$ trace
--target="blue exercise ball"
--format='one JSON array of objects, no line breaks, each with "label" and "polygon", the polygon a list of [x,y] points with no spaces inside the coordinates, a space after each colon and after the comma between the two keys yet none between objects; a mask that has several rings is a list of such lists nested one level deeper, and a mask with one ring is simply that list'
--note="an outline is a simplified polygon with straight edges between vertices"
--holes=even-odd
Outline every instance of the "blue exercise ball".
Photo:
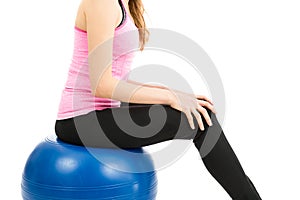
[{"label": "blue exercise ball", "polygon": [[157,179],[156,174],[151,156],[142,148],[128,149],[128,150],[108,148],[95,148],[73,145],[63,142],[53,136],[47,138],[39,144],[35,148],[27,160],[23,173],[21,186],[22,190],[22,196],[24,200],[82,200],[107,200],[111,199],[118,200],[154,200],[157,193]]}]

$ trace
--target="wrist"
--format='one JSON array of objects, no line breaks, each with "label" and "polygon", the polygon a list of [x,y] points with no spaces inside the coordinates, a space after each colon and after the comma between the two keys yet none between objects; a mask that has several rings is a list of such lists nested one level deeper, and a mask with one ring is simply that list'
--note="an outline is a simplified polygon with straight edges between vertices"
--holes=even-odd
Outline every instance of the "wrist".
[{"label": "wrist", "polygon": [[169,105],[173,104],[175,98],[174,94],[170,89],[166,89],[167,93],[168,100],[167,104]]}]

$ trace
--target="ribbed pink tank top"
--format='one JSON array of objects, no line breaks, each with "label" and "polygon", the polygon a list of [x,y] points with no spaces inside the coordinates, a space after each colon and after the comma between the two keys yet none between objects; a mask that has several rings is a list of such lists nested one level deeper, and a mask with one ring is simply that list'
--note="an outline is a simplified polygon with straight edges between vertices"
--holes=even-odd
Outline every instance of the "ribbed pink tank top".
[{"label": "ribbed pink tank top", "polygon": [[[99,98],[92,95],[91,92],[89,76],[88,55],[88,47],[87,32],[76,27],[74,27],[75,34],[74,35],[74,46],[72,60],[69,69],[67,80],[61,94],[61,98],[57,115],[57,120],[65,119],[85,114],[94,110],[102,110],[106,108],[116,107],[120,107],[121,102],[116,100],[105,98]],[[127,13],[126,9],[124,9],[125,13],[125,17],[121,25],[116,28],[115,29],[113,41],[113,50],[112,71],[113,76],[118,79],[123,80],[128,78],[128,72],[130,71],[130,67],[134,57],[134,50],[138,50],[139,41],[138,30],[134,23]]]}]

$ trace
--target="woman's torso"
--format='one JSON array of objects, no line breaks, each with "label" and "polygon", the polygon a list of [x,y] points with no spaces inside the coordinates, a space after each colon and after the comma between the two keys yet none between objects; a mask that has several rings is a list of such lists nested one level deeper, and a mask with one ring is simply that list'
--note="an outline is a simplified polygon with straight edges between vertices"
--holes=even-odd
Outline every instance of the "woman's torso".
[{"label": "woman's torso", "polygon": [[[61,94],[61,98],[57,115],[57,120],[69,118],[84,114],[94,110],[101,110],[107,108],[116,107],[120,107],[120,101],[106,98],[102,98],[96,97],[91,94],[88,66],[88,43],[85,20],[82,7],[80,4],[76,17],[74,29],[74,41],[73,54],[66,82]],[[118,0],[120,4],[120,19],[118,24],[116,24],[113,41],[113,50],[112,71],[113,77],[124,80],[128,78],[128,72],[130,71],[130,67],[134,57],[134,52],[138,47],[139,42],[138,31],[130,14],[126,0]]]}]

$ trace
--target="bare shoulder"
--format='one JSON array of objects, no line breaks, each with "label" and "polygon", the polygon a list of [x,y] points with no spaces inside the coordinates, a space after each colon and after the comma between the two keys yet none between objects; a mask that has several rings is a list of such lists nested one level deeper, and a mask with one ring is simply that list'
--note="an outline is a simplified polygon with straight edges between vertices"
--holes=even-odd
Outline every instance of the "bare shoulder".
[{"label": "bare shoulder", "polygon": [[99,10],[97,9],[104,11],[113,11],[118,7],[118,3],[117,0],[82,0],[81,4],[82,4],[84,11],[89,12],[87,11],[94,10]]},{"label": "bare shoulder", "polygon": [[86,22],[83,6],[83,0],[82,0],[79,5],[77,11],[75,22],[75,26],[78,28],[82,30],[86,30]]},{"label": "bare shoulder", "polygon": [[87,28],[86,20],[86,16],[88,15],[92,17],[100,17],[96,15],[101,13],[104,14],[106,13],[106,16],[113,14],[118,12],[118,0],[81,0],[81,1],[78,8],[75,22],[75,26],[79,28],[79,29],[86,30]]}]

